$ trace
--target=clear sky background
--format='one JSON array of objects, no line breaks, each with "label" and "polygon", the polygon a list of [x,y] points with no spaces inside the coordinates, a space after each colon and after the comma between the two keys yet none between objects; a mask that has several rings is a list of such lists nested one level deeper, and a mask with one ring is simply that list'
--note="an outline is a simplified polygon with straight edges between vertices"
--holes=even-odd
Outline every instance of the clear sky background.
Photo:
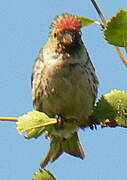
[{"label": "clear sky background", "polygon": [[[30,82],[31,74],[35,58],[37,57],[40,49],[45,43],[47,40],[49,32],[49,27],[55,16],[65,12],[70,12],[79,15],[90,17],[94,19],[99,19],[99,18],[90,0],[84,0],[72,1],[66,0],[62,1],[58,0],[51,0],[47,1],[41,0],[10,0],[0,0],[0,115],[7,116],[18,116],[32,109],[32,96]],[[92,131],[88,129],[79,132],[80,139],[85,149],[86,155],[86,159],[82,160],[66,154],[64,154],[56,161],[52,165],[50,162],[47,168],[56,176],[57,180],[123,180],[127,180],[127,129],[121,128],[117,128],[113,129],[109,128],[101,129],[99,126],[97,131]],[[32,180],[33,172],[38,170],[41,161],[47,153],[49,146],[49,141],[42,136],[37,139],[26,140],[24,137],[18,134],[15,123],[11,122],[0,122],[0,180]],[[96,69],[100,82],[98,98],[102,94],[110,91],[114,88],[119,88],[123,90],[127,90],[127,69],[123,64],[118,56],[114,46],[107,44],[103,37],[103,33],[98,25],[92,25],[89,27],[83,29],[83,38]],[[121,8],[127,9],[127,1],[125,0],[110,1],[98,0],[98,2],[107,20]]]}]

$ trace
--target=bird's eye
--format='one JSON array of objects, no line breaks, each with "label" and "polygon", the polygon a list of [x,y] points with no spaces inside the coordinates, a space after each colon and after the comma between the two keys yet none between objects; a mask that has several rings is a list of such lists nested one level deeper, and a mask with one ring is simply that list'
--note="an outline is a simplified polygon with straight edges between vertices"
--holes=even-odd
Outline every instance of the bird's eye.
[{"label": "bird's eye", "polygon": [[79,33],[80,37],[82,34],[82,32],[80,30]]}]

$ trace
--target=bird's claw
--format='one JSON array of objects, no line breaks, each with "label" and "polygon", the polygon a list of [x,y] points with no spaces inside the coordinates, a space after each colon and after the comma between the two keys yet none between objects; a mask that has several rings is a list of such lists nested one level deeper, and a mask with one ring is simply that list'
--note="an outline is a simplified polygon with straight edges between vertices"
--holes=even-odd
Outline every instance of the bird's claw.
[{"label": "bird's claw", "polygon": [[57,125],[57,127],[63,128],[64,126],[64,122],[65,118],[61,115],[56,115]]}]

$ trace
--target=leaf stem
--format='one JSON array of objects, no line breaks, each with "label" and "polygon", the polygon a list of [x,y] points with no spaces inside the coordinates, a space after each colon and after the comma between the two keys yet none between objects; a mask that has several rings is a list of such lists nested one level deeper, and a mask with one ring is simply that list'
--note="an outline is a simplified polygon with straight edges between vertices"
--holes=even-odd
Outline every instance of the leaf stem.
[{"label": "leaf stem", "polygon": [[[97,12],[99,15],[101,19],[104,24],[105,27],[106,25],[106,19],[103,14],[96,1],[97,0],[91,0],[91,2],[92,2],[94,6],[97,11]],[[116,50],[121,59],[127,68],[127,60],[120,48],[121,47],[117,47],[116,45]]]},{"label": "leaf stem", "polygon": [[18,121],[18,117],[12,117],[4,116],[0,116],[0,121],[6,121],[13,122],[17,122]]}]

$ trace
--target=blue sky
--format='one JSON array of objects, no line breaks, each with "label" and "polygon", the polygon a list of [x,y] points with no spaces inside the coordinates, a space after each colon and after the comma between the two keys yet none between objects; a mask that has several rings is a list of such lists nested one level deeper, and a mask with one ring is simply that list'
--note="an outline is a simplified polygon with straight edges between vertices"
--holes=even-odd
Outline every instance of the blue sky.
[{"label": "blue sky", "polygon": [[[79,15],[90,17],[94,19],[99,19],[99,18],[90,0],[83,0],[73,1],[63,0],[65,1],[53,0],[46,1],[40,0],[24,0],[20,1],[14,0],[0,0],[0,7],[0,66],[0,115],[7,116],[18,116],[32,109],[32,97],[30,83],[31,72],[33,67],[34,61],[38,55],[39,51],[47,40],[49,32],[49,27],[55,16],[65,12],[70,12]],[[77,158],[64,154],[56,161],[52,164],[50,164],[46,167],[56,176],[57,180],[107,180],[115,179],[116,180],[127,180],[127,157],[126,153],[127,147],[127,130],[123,128],[118,128],[112,129],[108,128],[102,129],[99,126],[97,131],[92,131],[88,129],[79,132],[80,139],[85,149],[86,157],[83,161]],[[33,172],[39,170],[39,165],[48,150],[49,145],[49,141],[42,136],[37,139],[27,140],[17,132],[15,123],[11,122],[0,122],[0,180],[32,180]],[[114,88],[119,88],[123,90],[127,90],[127,70],[121,61],[114,47],[106,42],[103,37],[103,33],[98,26],[93,24],[89,27],[83,29],[83,37],[91,58],[95,66],[100,82],[98,97],[102,94],[108,92]],[[127,1],[123,0],[113,1],[107,1],[97,0],[107,20],[121,8],[127,9]]]}]

